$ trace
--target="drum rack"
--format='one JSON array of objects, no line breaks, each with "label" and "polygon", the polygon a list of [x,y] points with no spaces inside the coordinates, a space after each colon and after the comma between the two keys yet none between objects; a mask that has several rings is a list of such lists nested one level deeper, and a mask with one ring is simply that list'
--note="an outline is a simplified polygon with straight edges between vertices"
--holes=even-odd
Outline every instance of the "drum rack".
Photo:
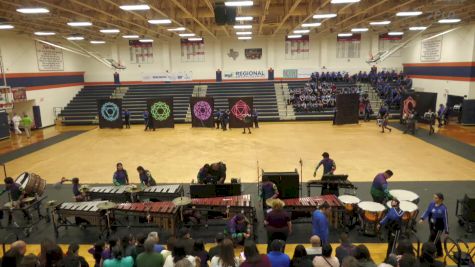
[{"label": "drum rack", "polygon": [[[11,208],[3,206],[1,209],[4,213],[4,216],[8,218],[8,214],[11,213],[12,215],[12,224],[10,225],[4,226],[0,223],[0,228],[9,231],[13,231],[21,230],[26,237],[29,237],[32,232],[34,227],[38,224],[44,219],[48,223],[50,222],[50,218],[48,214],[46,216],[41,213],[41,205],[43,201],[47,198],[47,196],[43,196],[37,198],[34,202],[27,204],[23,207],[15,208]],[[23,224],[19,221],[15,220],[15,214],[21,214],[22,217],[26,215],[30,216],[22,221],[27,223]],[[36,210],[37,218],[33,216]]]}]

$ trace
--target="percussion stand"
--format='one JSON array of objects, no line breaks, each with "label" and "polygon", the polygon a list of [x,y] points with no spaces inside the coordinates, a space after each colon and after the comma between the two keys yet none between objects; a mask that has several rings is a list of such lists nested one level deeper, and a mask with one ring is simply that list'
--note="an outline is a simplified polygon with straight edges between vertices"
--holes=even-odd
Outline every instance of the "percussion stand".
[{"label": "percussion stand", "polygon": [[394,239],[392,244],[391,253],[391,254],[395,254],[396,246],[398,243],[398,242],[400,235],[401,230],[396,230]]},{"label": "percussion stand", "polygon": [[299,162],[300,166],[300,196],[303,197],[303,162],[301,158],[300,158]]}]

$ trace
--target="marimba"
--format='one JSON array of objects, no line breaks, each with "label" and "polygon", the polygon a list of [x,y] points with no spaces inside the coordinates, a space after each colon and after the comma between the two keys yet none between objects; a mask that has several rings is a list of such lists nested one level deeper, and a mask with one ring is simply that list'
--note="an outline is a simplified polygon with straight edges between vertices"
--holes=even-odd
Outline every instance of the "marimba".
[{"label": "marimba", "polygon": [[311,195],[311,188],[315,187],[318,188],[335,188],[339,189],[342,188],[346,190],[350,189],[350,190],[354,191],[353,194],[357,188],[353,183],[352,183],[348,180],[336,180],[325,179],[321,180],[309,180],[307,183],[307,191],[308,195]]},{"label": "marimba", "polygon": [[147,187],[137,194],[140,199],[157,199],[161,201],[170,201],[174,199],[183,195],[184,191],[183,186],[178,184],[172,184],[170,185],[159,185]]},{"label": "marimba", "polygon": [[[172,202],[144,202],[142,203],[122,203],[112,210],[113,212],[114,221],[113,226],[139,227],[145,227],[157,226],[164,230],[170,231],[171,233],[175,233],[177,225],[179,221],[179,208]],[[147,220],[147,224],[132,225],[133,221],[130,217],[138,218],[143,217]]]},{"label": "marimba", "polygon": [[131,202],[131,194],[127,191],[132,187],[129,185],[123,185],[121,186],[97,186],[89,188],[86,194],[90,200],[98,200],[96,199],[104,200],[108,200],[114,202]]},{"label": "marimba", "polygon": [[250,193],[246,195],[234,196],[219,197],[207,198],[194,198],[189,206],[193,209],[197,210],[201,212],[219,212],[225,214],[229,218],[239,213],[244,214],[252,223],[256,217],[256,212],[251,202],[251,198]]},{"label": "marimba", "polygon": [[290,212],[299,213],[303,213],[306,217],[311,216],[311,213],[317,209],[321,205],[326,202],[330,205],[331,209],[331,215],[329,219],[331,223],[334,228],[338,228],[341,223],[341,215],[344,208],[343,203],[334,195],[324,195],[322,196],[318,196],[298,198],[289,199],[285,199],[281,200],[285,203],[284,209]]},{"label": "marimba", "polygon": [[[52,212],[54,213],[52,215],[54,230],[57,237],[59,233],[59,228],[63,227],[67,228],[73,226],[81,226],[80,221],[84,221],[88,227],[91,226],[99,227],[101,234],[105,231],[109,231],[109,215],[108,211],[99,209],[97,206],[101,203],[104,203],[108,201],[87,201],[83,202],[66,202],[56,205]],[[74,221],[70,220],[70,217],[74,217]]]}]

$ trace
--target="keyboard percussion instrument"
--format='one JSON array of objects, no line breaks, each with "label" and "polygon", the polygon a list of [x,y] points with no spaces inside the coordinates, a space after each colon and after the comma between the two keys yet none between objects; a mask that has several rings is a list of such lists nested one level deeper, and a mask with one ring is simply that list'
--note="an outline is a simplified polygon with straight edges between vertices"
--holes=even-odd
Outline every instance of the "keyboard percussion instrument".
[{"label": "keyboard percussion instrument", "polygon": [[[157,227],[175,234],[179,220],[179,207],[172,202],[167,201],[165,202],[153,202],[131,203],[121,203],[112,209],[114,219],[113,226],[140,227]],[[146,223],[137,224],[138,218],[144,218]]]},{"label": "keyboard percussion instrument", "polygon": [[187,206],[192,209],[206,214],[212,212],[222,213],[226,218],[230,218],[237,214],[242,213],[249,219],[252,223],[256,217],[256,212],[254,207],[251,201],[251,197],[250,193],[245,195],[233,196],[220,197],[202,198],[195,198],[191,199],[191,204]]},{"label": "keyboard percussion instrument", "polygon": [[175,198],[183,195],[183,185],[174,184],[170,185],[159,185],[142,188],[141,186],[133,185],[111,186],[80,187],[86,194],[89,199],[94,200],[98,199],[121,203],[126,202],[136,202],[140,200],[166,201],[170,201]]},{"label": "keyboard percussion instrument", "polygon": [[317,196],[286,199],[282,199],[285,205],[284,209],[292,213],[292,218],[307,217],[311,217],[311,214],[321,205],[325,202],[329,204],[331,212],[330,213],[329,220],[331,224],[334,228],[339,228],[341,223],[341,216],[343,205],[341,201],[334,195],[325,195],[321,196]]},{"label": "keyboard percussion instrument", "polygon": [[142,200],[145,199],[157,199],[163,201],[170,201],[174,199],[183,195],[184,194],[184,190],[182,185],[176,184],[171,184],[169,185],[157,185],[144,188],[141,192],[138,193],[138,197]]}]

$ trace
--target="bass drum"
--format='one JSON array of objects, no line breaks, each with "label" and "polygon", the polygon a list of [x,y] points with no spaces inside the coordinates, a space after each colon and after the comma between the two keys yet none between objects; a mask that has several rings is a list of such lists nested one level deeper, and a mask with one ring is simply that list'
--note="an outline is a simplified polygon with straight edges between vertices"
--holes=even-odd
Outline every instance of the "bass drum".
[{"label": "bass drum", "polygon": [[20,184],[20,187],[27,196],[42,196],[45,190],[46,184],[46,180],[42,179],[38,174],[24,172],[17,177],[15,181],[16,183]]}]

